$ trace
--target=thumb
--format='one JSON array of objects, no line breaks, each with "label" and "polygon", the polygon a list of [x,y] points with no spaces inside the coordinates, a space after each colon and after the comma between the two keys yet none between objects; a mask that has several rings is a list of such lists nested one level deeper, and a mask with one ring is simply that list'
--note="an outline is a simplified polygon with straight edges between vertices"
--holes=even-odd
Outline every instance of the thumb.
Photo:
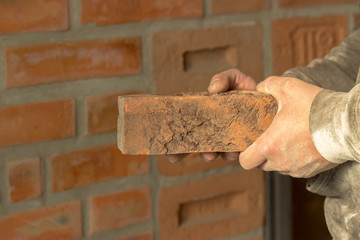
[{"label": "thumb", "polygon": [[277,100],[278,104],[278,113],[281,109],[283,104],[282,104],[284,96],[284,84],[290,79],[283,77],[272,76],[267,78],[263,81],[258,84],[256,88],[257,91],[263,93],[272,95]]}]

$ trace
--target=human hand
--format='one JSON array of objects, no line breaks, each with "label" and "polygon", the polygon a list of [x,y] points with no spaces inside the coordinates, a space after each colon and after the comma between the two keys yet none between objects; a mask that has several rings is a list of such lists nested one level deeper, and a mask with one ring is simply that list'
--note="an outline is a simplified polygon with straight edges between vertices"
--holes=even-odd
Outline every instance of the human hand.
[{"label": "human hand", "polygon": [[[210,82],[208,89],[209,93],[218,93],[225,92],[231,90],[255,90],[256,86],[256,81],[250,77],[246,75],[237,69],[230,69],[223,72],[217,74],[213,76]],[[231,153],[222,153],[208,152],[206,153],[201,153],[200,155],[203,160],[209,162],[215,160],[220,154],[225,161],[233,161],[237,160],[239,156],[239,152]],[[166,155],[166,158],[171,162],[178,162],[189,154],[173,154],[171,155]]]},{"label": "human hand", "polygon": [[318,87],[304,82],[298,79],[272,76],[257,85],[257,91],[273,95],[277,99],[278,105],[278,111],[269,128],[251,145],[239,156],[239,161],[243,168],[250,169],[257,167],[265,171],[274,171],[294,177],[301,177],[306,178],[314,176],[321,172],[331,169],[338,165],[324,159],[317,150],[312,142],[309,125],[309,120],[311,105],[315,96],[323,89]]}]

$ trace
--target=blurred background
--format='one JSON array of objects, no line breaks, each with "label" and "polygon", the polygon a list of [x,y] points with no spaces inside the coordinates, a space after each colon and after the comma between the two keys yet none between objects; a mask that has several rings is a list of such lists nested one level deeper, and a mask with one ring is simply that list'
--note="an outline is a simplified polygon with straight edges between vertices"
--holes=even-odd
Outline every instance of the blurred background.
[{"label": "blurred background", "polygon": [[229,68],[238,68],[259,81],[272,74],[281,75],[286,69],[307,64],[310,60],[324,56],[350,32],[359,18],[357,0],[71,0],[0,0],[0,240],[66,239],[117,240],[235,239],[244,240],[277,239],[330,239],[323,215],[323,199],[305,191],[305,180],[282,179],[282,183],[273,180],[279,177],[257,171],[245,171],[236,163],[227,163],[219,159],[212,163],[204,163],[196,153],[177,164],[170,164],[163,157],[131,156],[122,155],[116,145],[117,97],[121,95],[144,93],[172,94],[184,91],[206,91],[211,75]]}]

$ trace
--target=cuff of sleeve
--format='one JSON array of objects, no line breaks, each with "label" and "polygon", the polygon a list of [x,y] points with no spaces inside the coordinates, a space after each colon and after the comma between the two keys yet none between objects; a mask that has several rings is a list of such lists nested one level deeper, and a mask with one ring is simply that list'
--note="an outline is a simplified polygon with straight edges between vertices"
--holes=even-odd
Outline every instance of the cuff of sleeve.
[{"label": "cuff of sleeve", "polygon": [[354,158],[349,147],[351,144],[348,137],[351,133],[351,129],[349,125],[348,112],[348,93],[336,92],[328,90],[322,90],[315,98],[312,104],[310,114],[310,130],[312,139],[315,146],[321,155],[330,162],[337,163],[342,163]]}]

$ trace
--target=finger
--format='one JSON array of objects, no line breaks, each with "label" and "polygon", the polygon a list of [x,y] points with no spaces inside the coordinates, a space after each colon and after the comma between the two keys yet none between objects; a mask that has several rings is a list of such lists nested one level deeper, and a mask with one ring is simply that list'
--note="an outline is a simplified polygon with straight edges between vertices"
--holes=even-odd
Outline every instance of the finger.
[{"label": "finger", "polygon": [[217,78],[213,81],[210,84],[208,88],[208,92],[211,93],[218,93],[225,92],[229,90],[229,80],[223,77],[218,77],[220,78]]},{"label": "finger", "polygon": [[240,154],[239,158],[239,162],[240,164],[243,168],[248,170],[259,166],[264,163],[267,159],[264,153],[261,141],[263,140],[261,138],[267,133],[265,131],[260,137],[243,152]]},{"label": "finger", "polygon": [[228,162],[232,162],[238,160],[239,158],[239,154],[241,153],[237,152],[224,152],[220,154],[223,159],[224,160]]},{"label": "finger", "polygon": [[205,153],[200,153],[201,158],[206,162],[211,162],[213,161],[218,157],[219,153],[213,152],[207,152]]},{"label": "finger", "polygon": [[180,161],[188,155],[189,154],[168,154],[170,155],[165,155],[166,158],[169,162],[174,163],[178,162]]},{"label": "finger", "polygon": [[270,94],[274,96],[276,98],[281,95],[283,86],[284,86],[284,82],[287,81],[288,78],[273,76],[266,78],[265,80],[261,82],[256,86],[256,90],[260,92]]}]

